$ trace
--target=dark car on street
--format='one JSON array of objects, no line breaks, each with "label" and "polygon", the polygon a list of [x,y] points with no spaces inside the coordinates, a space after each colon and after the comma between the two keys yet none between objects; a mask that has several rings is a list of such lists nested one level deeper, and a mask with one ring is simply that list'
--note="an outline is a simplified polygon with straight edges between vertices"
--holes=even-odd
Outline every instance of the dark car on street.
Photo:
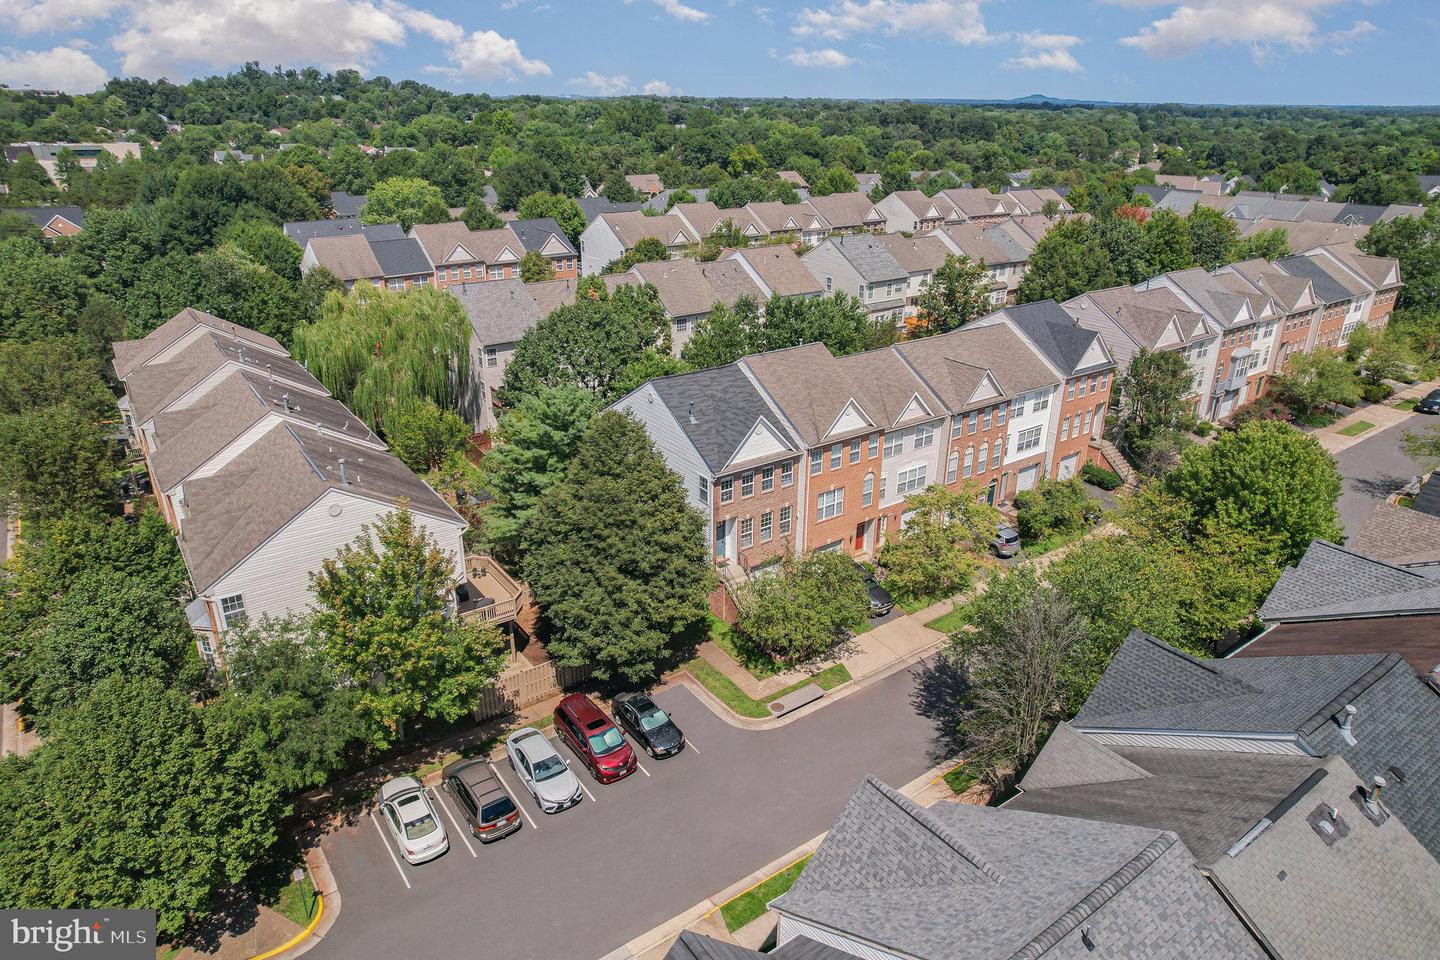
[{"label": "dark car on street", "polygon": [[615,718],[646,751],[652,758],[659,759],[677,754],[683,750],[685,743],[683,733],[670,716],[654,702],[649,695],[641,693],[620,696],[614,702],[613,707]]},{"label": "dark car on street", "polygon": [[1417,412],[1429,414],[1440,414],[1440,389],[1436,389],[1431,391],[1424,397],[1417,401],[1413,409]]},{"label": "dark car on street", "polygon": [[442,769],[442,785],[454,800],[474,837],[484,843],[494,842],[521,829],[520,814],[511,797],[498,780],[485,759],[458,760]]},{"label": "dark car on street", "polygon": [[870,617],[882,617],[891,612],[894,606],[894,600],[890,593],[881,585],[874,572],[861,565],[857,564],[857,568],[864,582],[868,594],[869,612]]},{"label": "dark car on street", "polygon": [[637,757],[621,731],[599,707],[585,695],[577,693],[563,698],[554,711],[555,728],[559,736],[581,760],[599,783],[612,783],[632,774],[638,767]]}]

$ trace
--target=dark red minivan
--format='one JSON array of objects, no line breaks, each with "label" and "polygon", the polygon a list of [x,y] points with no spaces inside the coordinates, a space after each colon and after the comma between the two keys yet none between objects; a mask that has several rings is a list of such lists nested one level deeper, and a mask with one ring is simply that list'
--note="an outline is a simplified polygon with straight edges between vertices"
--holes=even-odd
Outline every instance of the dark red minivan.
[{"label": "dark red minivan", "polygon": [[638,762],[635,753],[619,728],[596,704],[583,694],[575,693],[563,698],[554,711],[555,727],[559,735],[576,755],[583,761],[598,782],[611,783],[630,775],[637,769]]}]

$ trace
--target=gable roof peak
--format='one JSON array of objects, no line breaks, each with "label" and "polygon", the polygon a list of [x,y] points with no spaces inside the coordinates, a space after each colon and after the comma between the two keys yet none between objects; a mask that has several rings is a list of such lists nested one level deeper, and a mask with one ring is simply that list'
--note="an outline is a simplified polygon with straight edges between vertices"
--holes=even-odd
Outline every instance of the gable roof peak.
[{"label": "gable roof peak", "polygon": [[1005,881],[1005,877],[978,853],[966,844],[945,825],[927,811],[872,775],[866,775],[865,784],[877,792],[902,812],[932,834],[946,846],[992,882],[1001,883]]}]

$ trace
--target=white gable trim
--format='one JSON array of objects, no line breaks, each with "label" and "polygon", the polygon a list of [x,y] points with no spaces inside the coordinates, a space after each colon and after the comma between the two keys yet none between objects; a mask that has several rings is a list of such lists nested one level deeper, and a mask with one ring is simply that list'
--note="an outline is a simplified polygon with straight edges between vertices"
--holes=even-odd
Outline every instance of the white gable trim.
[{"label": "white gable trim", "polygon": [[840,434],[844,434],[867,427],[873,427],[874,423],[864,412],[853,396],[847,402],[845,406],[825,434],[825,438]]},{"label": "white gable trim", "polygon": [[1000,396],[1002,391],[990,372],[986,371],[967,402],[971,403]]},{"label": "white gable trim", "polygon": [[1171,321],[1167,324],[1165,332],[1158,337],[1156,343],[1156,349],[1172,345],[1178,344],[1183,342],[1185,338],[1176,318],[1172,316]]},{"label": "white gable trim", "polygon": [[475,261],[477,258],[462,244],[457,243],[450,253],[442,262],[448,262],[461,260],[468,261]]},{"label": "white gable trim", "polygon": [[542,245],[541,250],[542,255],[552,256],[561,255],[568,255],[570,251],[566,244],[558,236],[551,234],[548,240]]},{"label": "white gable trim", "polygon": [[793,452],[792,448],[780,432],[767,418],[761,417],[755,423],[746,437],[735,451],[726,464],[727,469],[734,465],[766,458],[771,458]]},{"label": "white gable trim", "polygon": [[1082,357],[1078,368],[1082,369],[1107,362],[1110,358],[1103,344],[1102,338],[1097,335],[1091,345]]},{"label": "white gable trim", "polygon": [[933,418],[935,415],[916,391],[894,424],[898,425],[915,418],[928,419]]},{"label": "white gable trim", "polygon": [[518,261],[520,259],[507,244],[496,256],[492,262],[499,263],[505,263]]}]

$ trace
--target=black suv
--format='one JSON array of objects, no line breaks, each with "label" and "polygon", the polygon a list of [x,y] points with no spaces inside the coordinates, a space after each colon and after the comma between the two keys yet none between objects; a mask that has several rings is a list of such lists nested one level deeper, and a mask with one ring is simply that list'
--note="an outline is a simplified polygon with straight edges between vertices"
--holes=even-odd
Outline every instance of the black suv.
[{"label": "black suv", "polygon": [[509,794],[500,783],[484,759],[460,760],[445,767],[442,772],[442,784],[455,800],[474,837],[484,843],[493,842],[521,829],[520,815]]}]

